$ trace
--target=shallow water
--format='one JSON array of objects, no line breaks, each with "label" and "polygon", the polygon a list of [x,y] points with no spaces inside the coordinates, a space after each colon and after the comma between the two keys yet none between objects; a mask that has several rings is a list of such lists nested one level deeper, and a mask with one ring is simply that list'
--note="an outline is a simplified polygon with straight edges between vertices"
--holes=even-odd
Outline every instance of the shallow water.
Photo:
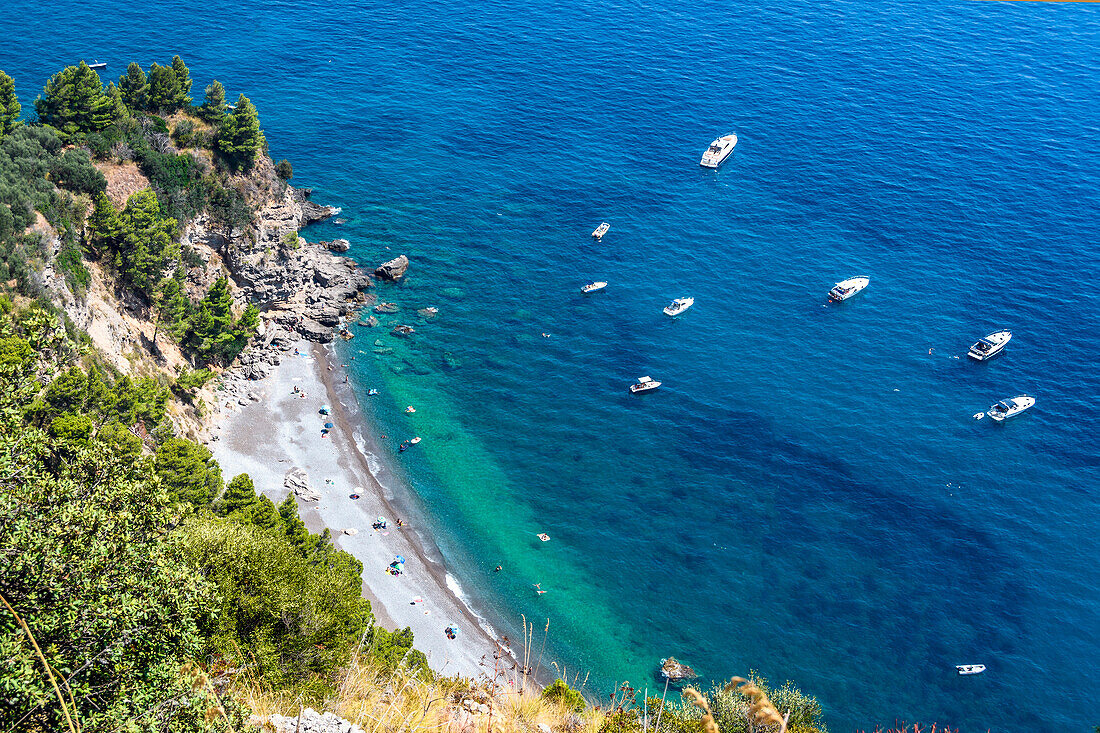
[{"label": "shallow water", "polygon": [[[848,731],[902,718],[949,723],[964,730],[1081,730],[1100,719],[1093,691],[1100,683],[1098,591],[1096,356],[1100,142],[1096,48],[1100,47],[1100,10],[1086,4],[841,2],[749,6],[647,2],[559,7],[513,0],[484,4],[277,3],[242,9],[223,0],[138,18],[120,2],[58,3],[56,16],[21,0],[0,15],[26,42],[0,49],[0,62],[28,104],[49,73],[82,56],[111,62],[186,59],[199,88],[212,76],[257,102],[273,156],[294,162],[296,183],[316,187],[315,199],[344,207],[345,225],[319,225],[308,238],[349,237],[352,255],[371,265],[404,251],[414,260],[407,282],[378,290],[418,332],[406,340],[363,328],[346,346],[359,386],[384,389],[363,405],[392,437],[422,435],[423,444],[390,458],[414,486],[457,578],[482,609],[551,626],[547,652],[601,696],[623,678],[644,689],[659,659],[673,653],[715,679],[756,669],[774,681],[789,678],[821,699],[833,730]],[[1039,400],[1032,412],[1005,426],[970,419],[997,399],[1026,391]],[[974,338],[1003,326],[1017,334],[1004,355],[988,365],[958,358]],[[718,174],[696,166],[707,141],[733,130],[738,148]],[[833,282],[857,274],[872,278],[868,290],[840,306],[823,306]],[[658,393],[630,397],[625,386],[644,373],[665,382]],[[675,321],[660,314],[667,301],[687,294],[697,304]],[[954,663],[986,662],[982,677],[957,678]],[[607,290],[583,297],[577,290],[590,279],[608,280]],[[1046,696],[1020,695],[1021,680],[1041,680]],[[613,226],[600,245],[587,236],[601,220]],[[429,304],[441,309],[430,321],[411,312]],[[376,337],[396,351],[373,355]]]}]

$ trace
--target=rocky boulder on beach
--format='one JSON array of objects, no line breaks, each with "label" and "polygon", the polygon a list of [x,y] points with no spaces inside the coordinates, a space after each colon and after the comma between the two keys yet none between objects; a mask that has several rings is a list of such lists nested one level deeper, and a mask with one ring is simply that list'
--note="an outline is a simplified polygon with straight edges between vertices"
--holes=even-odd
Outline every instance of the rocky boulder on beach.
[{"label": "rocky boulder on beach", "polygon": [[322,497],[320,493],[309,485],[308,478],[308,474],[301,468],[294,467],[288,470],[284,478],[284,486],[291,491],[300,499],[304,501],[319,501]]},{"label": "rocky boulder on beach", "polygon": [[373,273],[381,279],[389,281],[395,281],[404,276],[410,264],[407,256],[403,254],[395,258],[378,266]]}]

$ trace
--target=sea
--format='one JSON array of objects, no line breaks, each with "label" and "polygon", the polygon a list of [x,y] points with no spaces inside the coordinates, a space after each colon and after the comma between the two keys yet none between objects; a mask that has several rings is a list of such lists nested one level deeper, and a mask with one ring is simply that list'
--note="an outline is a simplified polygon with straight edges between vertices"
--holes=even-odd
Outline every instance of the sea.
[{"label": "sea", "polygon": [[[1100,722],[1100,369],[1100,6],[1085,3],[877,0],[764,3],[487,0],[146,3],[7,0],[0,10],[0,67],[14,78],[26,115],[50,74],[81,59],[107,61],[104,80],[118,78],[129,61],[168,63],[177,52],[190,67],[196,100],[213,77],[257,104],[272,156],[293,163],[294,182],[343,212],[304,233],[310,241],[347,238],[351,256],[370,268],[401,253],[412,260],[405,280],[372,291],[401,310],[337,348],[381,448],[375,457],[400,481],[423,531],[434,539],[469,604],[518,646],[527,627],[533,661],[603,701],[624,680],[641,694],[663,694],[656,667],[669,655],[693,665],[705,684],[754,671],[776,685],[788,680],[819,699],[831,732],[851,732],[904,720],[974,731],[1089,731]],[[973,340],[1004,327],[1015,335],[1005,353],[985,364],[964,356]],[[973,418],[999,399],[1027,393],[1036,407],[1006,424]],[[732,131],[739,144],[718,172],[697,164],[710,140]],[[833,283],[858,274],[871,278],[868,289],[841,305],[825,303]],[[626,387],[644,374],[663,383],[652,395],[630,395]],[[671,299],[689,295],[696,304],[678,319],[661,313]],[[987,664],[982,675],[959,677],[954,664]],[[578,292],[591,279],[609,282],[601,293]],[[602,220],[612,227],[600,243],[589,235]],[[395,322],[415,327],[408,337],[390,335]],[[403,453],[397,443],[415,435],[424,440]]]}]

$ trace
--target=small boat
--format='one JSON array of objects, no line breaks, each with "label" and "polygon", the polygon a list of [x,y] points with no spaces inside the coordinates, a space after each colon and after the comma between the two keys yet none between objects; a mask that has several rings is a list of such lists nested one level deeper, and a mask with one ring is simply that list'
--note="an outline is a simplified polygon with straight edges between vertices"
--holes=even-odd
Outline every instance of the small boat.
[{"label": "small boat", "polygon": [[986,665],[982,664],[965,664],[963,665],[956,665],[955,667],[959,675],[973,675],[983,673],[986,669]]},{"label": "small boat", "polygon": [[89,63],[85,62],[90,69],[98,71],[100,70],[104,70],[107,68],[107,64],[104,62],[100,62],[99,63],[97,59],[94,63]]},{"label": "small boat", "polygon": [[637,383],[630,385],[629,389],[631,393],[636,394],[655,390],[659,388],[662,383],[654,380],[648,376],[639,377]]},{"label": "small boat", "polygon": [[671,304],[663,309],[664,314],[670,316],[678,316],[692,306],[695,298],[689,297],[687,298],[679,298],[672,301]]},{"label": "small boat", "polygon": [[602,237],[608,232],[610,228],[610,224],[606,222],[602,222],[593,232],[591,236],[598,241],[602,241]]},{"label": "small boat", "polygon": [[604,289],[608,283],[603,281],[598,281],[594,282],[589,282],[581,288],[581,293],[589,293]]},{"label": "small boat", "polygon": [[421,442],[422,438],[418,436],[410,440],[409,442],[411,445],[415,445]]},{"label": "small boat", "polygon": [[839,302],[846,300],[857,294],[867,287],[869,283],[869,278],[860,276],[847,279],[837,283],[829,292],[829,299]]},{"label": "small boat", "polygon": [[1004,330],[992,333],[979,340],[971,346],[968,352],[968,356],[980,361],[988,359],[1000,353],[1005,347],[1012,337],[1011,331],[1007,330]]},{"label": "small boat", "polygon": [[731,134],[717,138],[713,141],[704,153],[700,161],[700,165],[707,168],[716,169],[725,161],[732,152],[737,143],[737,135]]},{"label": "small boat", "polygon": [[373,388],[368,390],[367,395],[370,396],[376,396],[379,394],[379,390]]},{"label": "small boat", "polygon": [[987,412],[987,416],[998,422],[1002,422],[1005,420],[1016,416],[1030,408],[1035,404],[1035,398],[1027,395],[1022,395],[1002,400],[992,406]]},{"label": "small boat", "polygon": [[545,542],[550,540],[550,536],[544,533],[540,533],[536,535],[541,541]]}]

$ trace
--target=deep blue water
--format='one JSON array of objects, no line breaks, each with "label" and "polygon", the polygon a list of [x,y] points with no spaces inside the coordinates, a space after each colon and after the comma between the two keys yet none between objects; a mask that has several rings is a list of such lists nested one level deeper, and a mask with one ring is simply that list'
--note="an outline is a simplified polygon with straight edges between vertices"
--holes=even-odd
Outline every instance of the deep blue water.
[{"label": "deep blue water", "polygon": [[[365,330],[345,348],[359,386],[385,390],[365,405],[390,435],[424,435],[416,450],[397,456],[456,575],[479,607],[513,629],[521,613],[540,630],[551,619],[547,653],[603,697],[616,679],[653,689],[656,661],[673,653],[715,680],[756,669],[773,681],[791,680],[820,699],[834,732],[917,718],[975,731],[1085,731],[1100,722],[1100,569],[1098,377],[1100,194],[1100,8],[1088,4],[855,2],[762,4],[590,3],[564,7],[518,0],[483,3],[207,3],[159,9],[111,0],[43,5],[17,0],[1,9],[0,63],[28,104],[53,71],[80,58],[107,60],[114,79],[129,60],[166,62],[179,52],[190,66],[197,96],[212,77],[257,102],[273,156],[292,160],[297,184],[315,186],[317,200],[343,206],[347,224],[316,227],[308,238],[348,237],[364,264],[405,252],[414,260],[407,283],[379,290],[418,331],[409,341]],[[1026,391],[1039,401],[1032,411],[1008,426],[970,419],[997,399]],[[988,365],[957,358],[975,338],[1002,326],[1017,334],[1005,355]],[[741,141],[720,173],[696,165],[709,139],[732,130]],[[822,306],[831,283],[857,273],[871,276],[868,291],[841,306]],[[665,381],[659,393],[631,398],[625,385],[644,373]],[[694,295],[696,307],[674,322],[659,310],[680,295]],[[959,679],[954,663],[986,662],[986,675]],[[610,281],[607,291],[585,297],[576,291],[589,278]],[[613,226],[601,245],[586,236],[603,219]],[[430,303],[441,313],[429,321],[410,312]],[[375,357],[375,337],[397,351]]]}]

